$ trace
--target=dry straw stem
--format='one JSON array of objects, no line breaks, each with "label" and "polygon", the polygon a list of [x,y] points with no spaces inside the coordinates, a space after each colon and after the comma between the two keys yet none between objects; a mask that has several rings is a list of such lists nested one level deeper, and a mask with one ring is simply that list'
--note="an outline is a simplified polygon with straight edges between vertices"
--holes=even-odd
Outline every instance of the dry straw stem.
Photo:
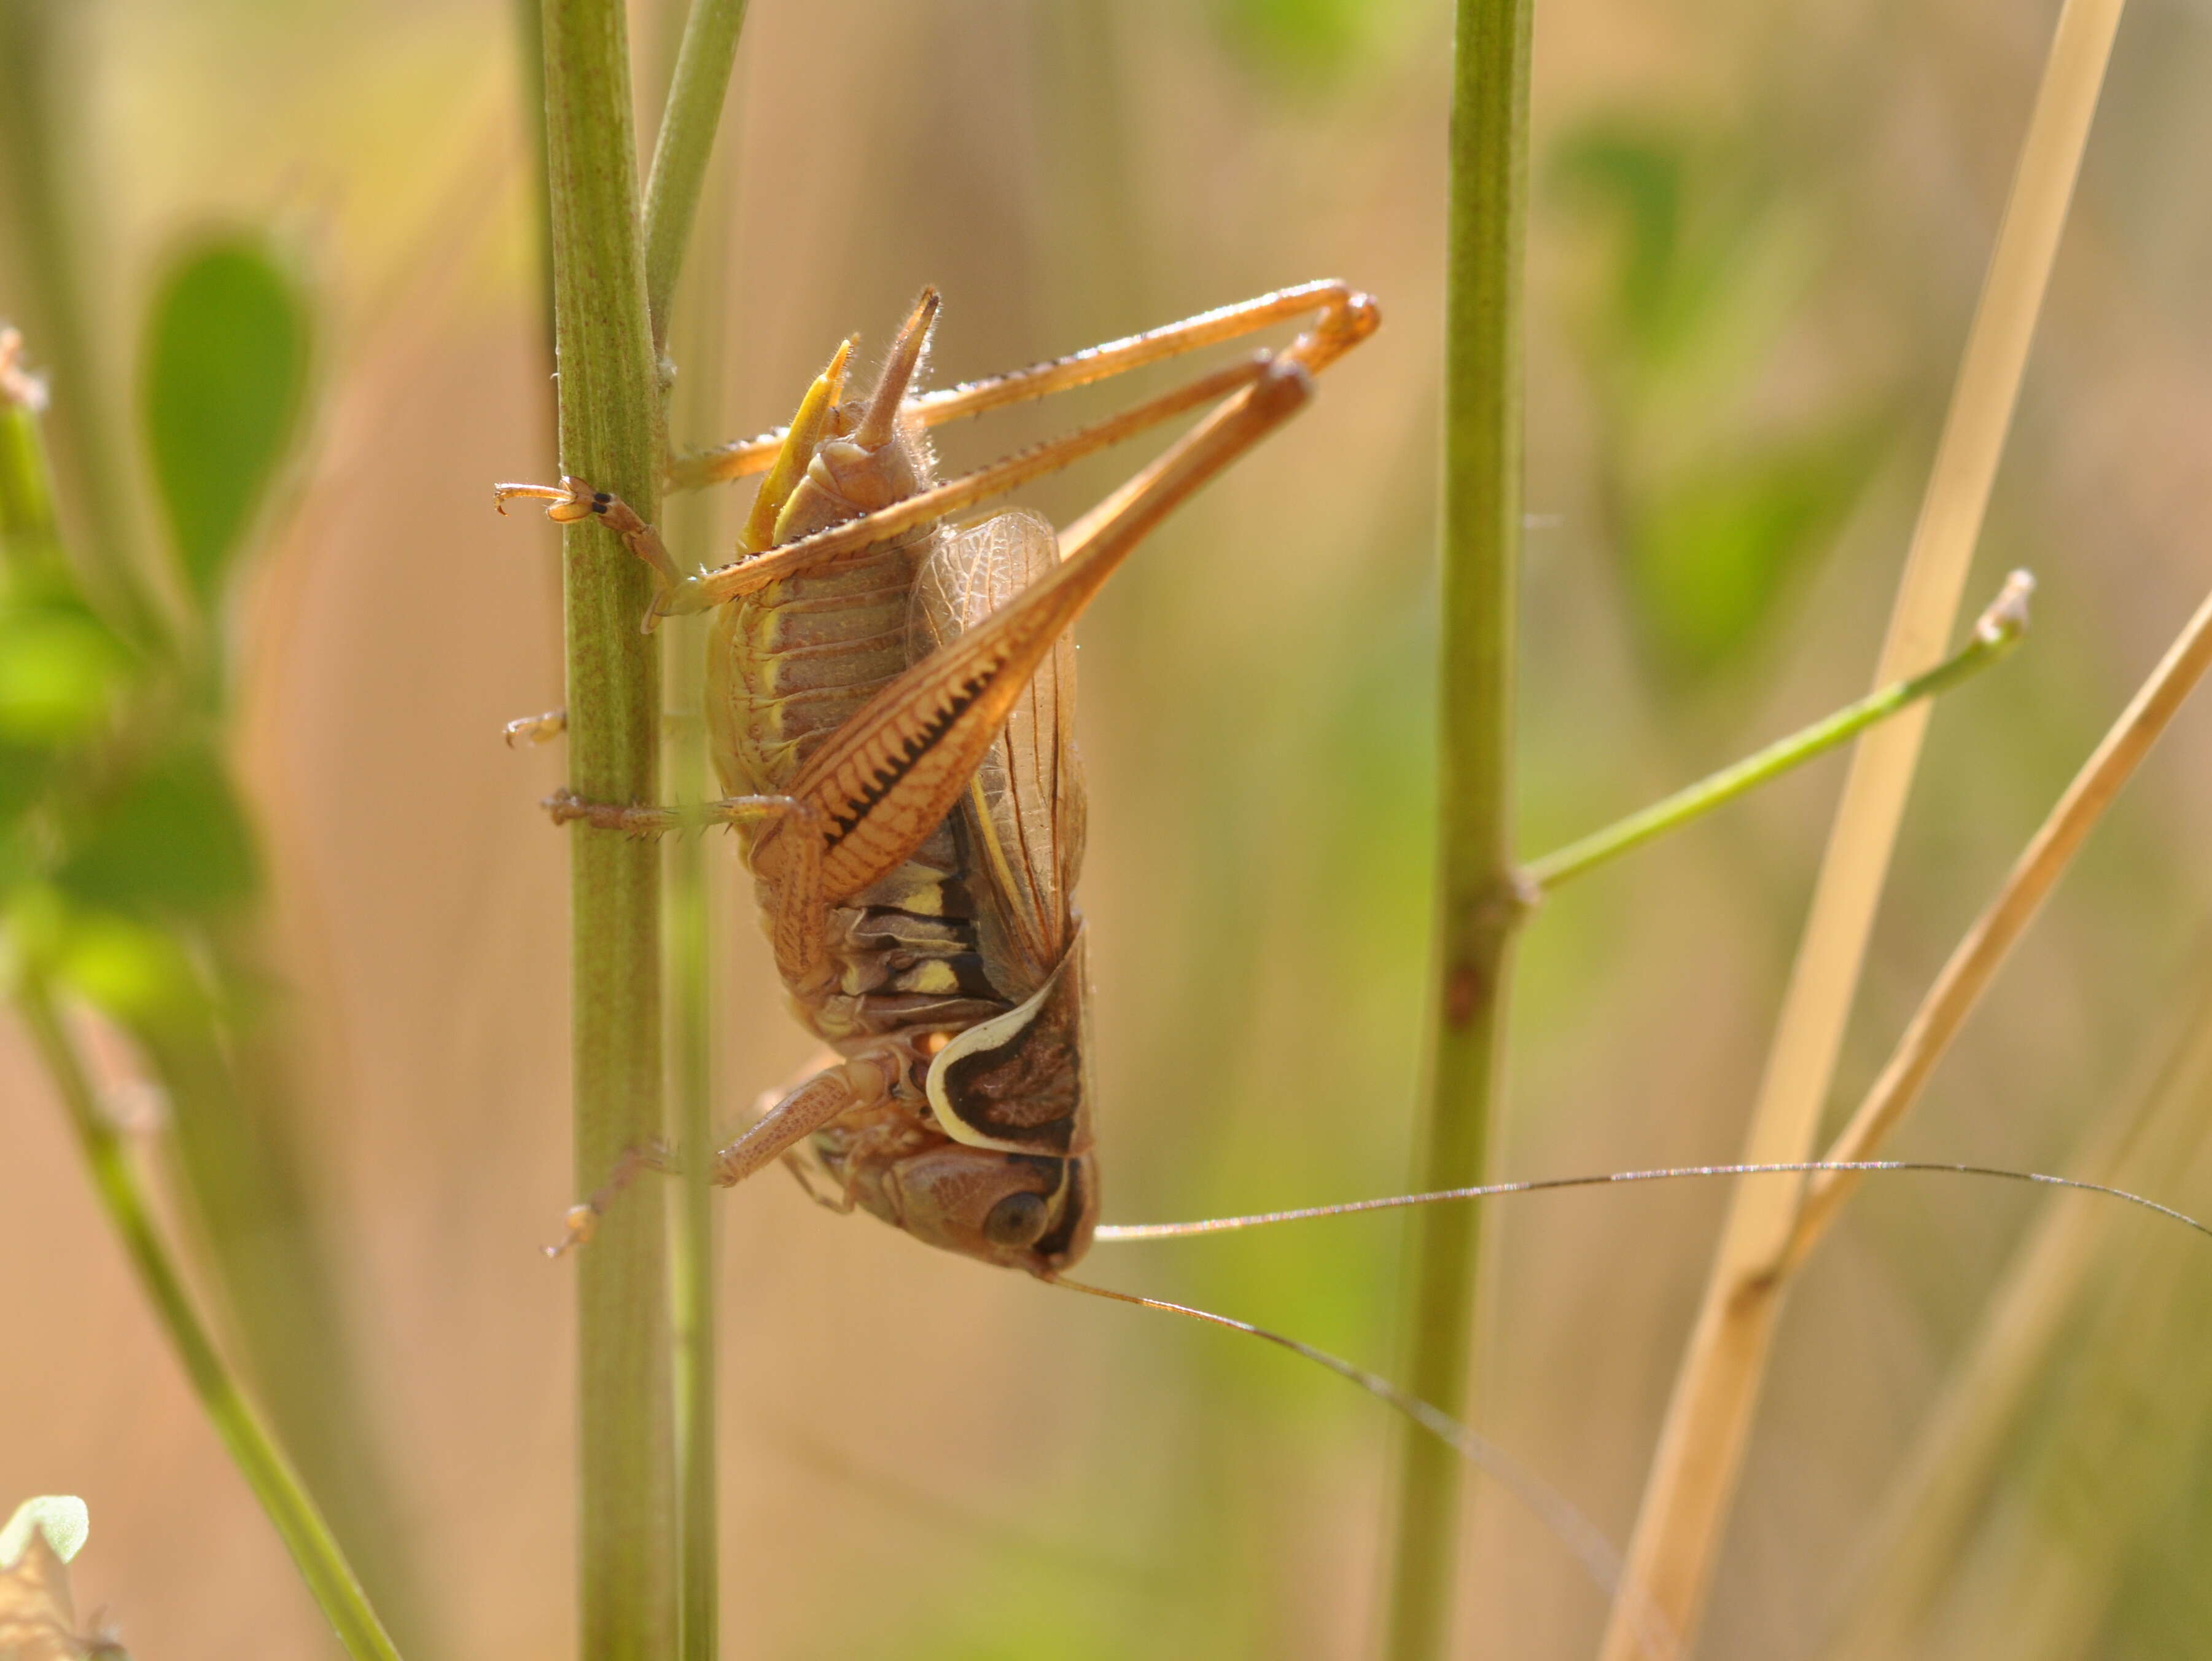
[{"label": "dry straw stem", "polygon": [[[2068,0],[2056,29],[1874,680],[1876,686],[1917,673],[1935,663],[1952,631],[2119,19],[2123,0]],[[1630,1661],[1639,1652],[1639,1611],[1646,1597],[1686,1644],[1694,1634],[1759,1396],[1785,1281],[1772,1273],[1796,1232],[1798,1195],[1784,1184],[1739,1184],[1663,1427],[1628,1552],[1626,1575],[1601,1650],[1601,1661]],[[1746,1161],[1784,1162],[1806,1159],[1817,1131],[1928,718],[1924,704],[1862,739],[1853,758],[1743,1149]]]},{"label": "dry straw stem", "polygon": [[[1425,1124],[1420,1134],[1414,1182],[1427,1189],[1472,1185],[1483,1180],[1492,1109],[1501,1074],[1510,940],[1523,909],[1510,849],[1514,624],[1522,513],[1522,261],[1526,209],[1528,88],[1532,0],[1459,0],[1451,113],[1441,563],[1443,612],[1439,881],[1436,1001]],[[1402,1661],[1428,1661],[1450,1644],[1464,1464],[1453,1450],[1408,1423],[1400,1433],[1387,1652]],[[1433,1207],[1416,1222],[1409,1277],[1407,1387],[1413,1396],[1458,1413],[1469,1391],[1480,1216],[1472,1207]]]},{"label": "dry straw stem", "polygon": [[[2183,1612],[2201,1585],[2201,1536],[2191,1540],[2212,1421],[2203,1380],[2212,1369],[2212,1323],[2204,1320],[2201,1265],[2188,1253],[2136,1251],[2112,1263],[2069,1331],[2070,1342],[2038,1392],[2037,1409],[2007,1447],[2002,1482],[1988,1498],[1911,1648],[1889,1652],[1884,1661],[1935,1661],[1975,1655],[2011,1661],[2080,1661],[2085,1657],[2201,1652],[2202,1619]],[[2165,1173],[2164,1184],[2203,1193],[2209,1167],[2203,1161]],[[2162,1599],[2144,1570],[2171,1577],[2175,1590]]]},{"label": "dry straw stem", "polygon": [[[1944,1590],[2023,1410],[2045,1372],[2053,1346],[2075,1318],[2106,1249],[2124,1225],[2084,1194],[2055,1196],[2008,1268],[1965,1360],[1951,1372],[1940,1400],[1924,1419],[1884,1505],[1884,1515],[1826,1661],[1886,1661],[1906,1652],[1910,1634]],[[2212,1124],[2204,1111],[2207,1081],[2212,1081],[2212,978],[2200,973],[2155,1074],[2124,1113],[2106,1113],[2080,1165],[2090,1178],[2124,1186],[2163,1186],[2174,1173],[2212,1158]]]},{"label": "dry straw stem", "polygon": [[[1883,1070],[1824,1158],[1835,1161],[1866,1161],[1917,1098],[1937,1064],[2007,956],[2082,843],[2212,661],[2212,598],[2209,596],[2075,777],[2015,863],[1998,894],[1976,921],[1941,970]],[[1802,1263],[1860,1178],[1856,1171],[1815,1172],[1807,1186],[1778,1275],[1785,1279]]]}]

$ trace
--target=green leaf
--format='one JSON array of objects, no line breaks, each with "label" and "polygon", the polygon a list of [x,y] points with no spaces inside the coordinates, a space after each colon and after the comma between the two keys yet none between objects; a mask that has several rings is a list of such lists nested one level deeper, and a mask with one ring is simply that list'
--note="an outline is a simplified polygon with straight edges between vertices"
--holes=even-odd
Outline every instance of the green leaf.
[{"label": "green leaf", "polygon": [[86,736],[103,727],[131,660],[110,632],[80,605],[63,605],[12,608],[0,606],[0,740],[40,745],[61,745]]},{"label": "green leaf", "polygon": [[1547,172],[1554,191],[1580,208],[1616,215],[1622,237],[1610,300],[1620,323],[1632,337],[1650,337],[1662,331],[1674,305],[1683,252],[1686,147],[1676,135],[1607,121],[1574,131],[1561,141],[1550,157]]},{"label": "green leaf", "polygon": [[253,234],[231,234],[200,242],[180,253],[158,283],[149,317],[142,379],[144,428],[157,493],[191,590],[204,605],[215,602],[299,423],[307,373],[310,321],[306,296],[289,268]]},{"label": "green leaf", "polygon": [[258,860],[250,824],[219,758],[210,751],[191,746],[163,756],[106,801],[76,832],[73,849],[58,873],[58,884],[75,903],[132,914],[210,915],[234,907],[252,897],[258,886]]},{"label": "green leaf", "polygon": [[1697,676],[1720,668],[1747,644],[1781,598],[1794,574],[1824,547],[1870,474],[1876,451],[1864,426],[1851,426],[1695,472],[1658,492],[1638,516],[1629,540],[1630,575],[1639,601],[1636,613],[1670,671]]},{"label": "green leaf", "polygon": [[52,971],[59,980],[94,1006],[133,1031],[204,1030],[213,1013],[210,996],[183,947],[166,932],[112,914],[75,913],[65,916],[64,931],[52,954]]},{"label": "green leaf", "polygon": [[1218,27],[1237,53],[1278,78],[1310,88],[1324,88],[1348,81],[1382,56],[1425,13],[1405,0],[1212,0]]},{"label": "green leaf", "polygon": [[35,1530],[42,1535],[57,1556],[65,1564],[75,1557],[88,1536],[88,1510],[83,1500],[74,1496],[38,1496],[22,1502],[0,1531],[0,1569],[12,1568],[21,1558]]}]

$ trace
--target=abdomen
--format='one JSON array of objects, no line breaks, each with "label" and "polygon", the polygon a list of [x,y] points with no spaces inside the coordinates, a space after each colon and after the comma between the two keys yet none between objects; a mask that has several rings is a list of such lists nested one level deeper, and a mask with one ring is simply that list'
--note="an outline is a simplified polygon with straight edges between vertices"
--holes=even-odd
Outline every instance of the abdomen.
[{"label": "abdomen", "polygon": [[[713,754],[725,791],[732,794],[786,794],[815,751],[909,664],[908,609],[915,574],[935,532],[925,532],[829,569],[787,580],[724,606],[714,619],[708,646],[706,712]],[[974,902],[965,880],[968,854],[955,813],[902,866],[860,895],[838,897],[829,918],[830,946],[839,969],[838,989],[818,1006],[797,1010],[804,1022],[832,1044],[851,1044],[889,1032],[916,1029],[957,1030],[1012,1006],[986,977],[976,942]]]}]

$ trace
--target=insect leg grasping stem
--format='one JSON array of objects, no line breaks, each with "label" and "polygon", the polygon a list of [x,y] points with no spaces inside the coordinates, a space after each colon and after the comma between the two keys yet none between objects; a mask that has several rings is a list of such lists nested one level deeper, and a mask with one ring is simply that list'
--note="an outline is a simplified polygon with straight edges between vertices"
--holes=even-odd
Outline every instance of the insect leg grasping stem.
[{"label": "insect leg grasping stem", "polygon": [[512,482],[494,484],[495,509],[504,515],[507,501],[517,497],[546,501],[546,517],[564,525],[598,516],[635,553],[653,569],[667,584],[680,586],[684,579],[658,531],[625,502],[609,492],[595,490],[584,478],[565,474],[558,487]]},{"label": "insect leg grasping stem", "polygon": [[[805,803],[787,796],[750,796],[726,798],[687,806],[639,806],[593,802],[565,788],[546,799],[544,805],[556,824],[578,822],[637,837],[657,835],[675,830],[756,823],[790,816],[806,816],[811,812]],[[531,724],[523,721],[509,723],[510,730]]]}]

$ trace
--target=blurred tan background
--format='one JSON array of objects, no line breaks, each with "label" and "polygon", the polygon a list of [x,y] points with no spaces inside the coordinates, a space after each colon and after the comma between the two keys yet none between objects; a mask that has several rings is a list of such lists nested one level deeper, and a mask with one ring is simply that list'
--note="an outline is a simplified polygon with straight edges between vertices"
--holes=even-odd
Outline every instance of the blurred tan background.
[{"label": "blurred tan background", "polygon": [[[1104,1035],[1103,1170],[1115,1220],[1205,1215],[1389,1192],[1401,1183],[1424,1019],[1446,8],[1440,0],[754,0],[725,131],[717,429],[679,443],[775,425],[844,332],[876,345],[925,281],[946,293],[940,380],[1015,365],[1308,277],[1342,276],[1380,297],[1387,325],[1293,427],[1186,511],[1085,623],[1083,746],[1094,798],[1083,899]],[[313,1037],[316,1175],[345,1245],[353,1311],[419,1580],[410,1654],[536,1658],[572,1641],[569,1274],[537,1254],[568,1200],[562,843],[534,805],[562,776],[558,750],[516,754],[500,724],[559,703],[552,532],[494,516],[486,486],[554,472],[511,8],[491,0],[106,0],[79,9],[103,303],[134,316],[150,261],[210,219],[273,222],[303,250],[321,307],[317,406],[277,552],[238,619],[253,673],[246,761],[271,846],[296,995]],[[1538,8],[1522,845],[1532,855],[1862,691],[2055,6],[1556,0]],[[1343,1656],[1371,1631],[1390,1430],[1376,1403],[1258,1344],[1060,1294],[820,1212],[772,1178],[722,1207],[725,1652],[736,1657]],[[2138,0],[2124,33],[1998,493],[1976,587],[2030,565],[2043,582],[2029,646],[1939,713],[1844,1073],[1846,1096],[1875,1067],[1957,931],[2212,576],[2212,12]],[[81,1607],[106,1605],[134,1656],[333,1653],[274,1536],[188,1396],[96,1212],[58,1114],[21,1045],[0,1027],[0,1499],[71,1491],[94,1532],[76,1571]],[[1932,1654],[2183,1657],[2207,1627],[2212,1267],[2203,1241],[2132,1217],[2103,1231],[1953,1545]],[[1528,932],[1501,1176],[1731,1159],[1839,775],[1831,762],[1560,896]],[[1700,1654],[1811,1657],[1854,1606],[1894,1476],[2009,1258],[2039,1224],[2028,1191],[1962,1178],[1871,1183],[1791,1313]],[[2212,715],[2185,713],[1972,1026],[1897,1151],[2069,1171],[2203,1019]],[[1619,1539],[1626,1531],[1724,1195],[1687,1186],[1516,1199],[1492,1217],[1480,1425]],[[1389,1369],[1401,1222],[1387,1216],[1206,1241],[1099,1249],[1097,1279],[1184,1298]],[[1521,1507],[1480,1480],[1467,1563],[1465,1653],[1542,1658],[1587,1652],[1603,1599]],[[726,842],[721,1092],[731,1116],[809,1048],[775,989]],[[945,441],[951,459],[985,458],[1072,418],[1059,407]],[[2180,1153],[2135,1178],[2179,1205],[2212,1206],[2212,1174]],[[1064,520],[1131,464],[1097,463],[1024,498]],[[657,101],[659,11],[641,6],[641,96]],[[2190,1084],[2179,1138],[2201,1136],[2207,1089]]]}]

